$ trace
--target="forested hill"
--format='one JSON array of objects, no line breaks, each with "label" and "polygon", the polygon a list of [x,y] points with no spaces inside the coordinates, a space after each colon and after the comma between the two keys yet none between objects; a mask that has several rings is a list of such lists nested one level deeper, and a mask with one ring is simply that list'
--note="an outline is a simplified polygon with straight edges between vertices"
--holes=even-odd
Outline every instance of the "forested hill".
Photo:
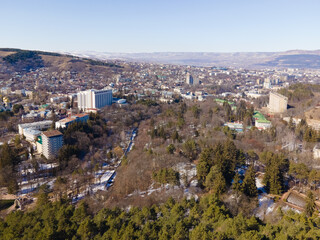
[{"label": "forested hill", "polygon": [[86,58],[81,58],[70,55],[51,52],[38,51],[30,50],[26,50],[7,48],[0,48],[0,64],[12,71],[21,72],[28,72],[32,70],[36,70],[40,68],[46,67],[50,70],[55,71],[69,71],[86,72],[91,68],[95,70],[98,70],[93,68],[104,68],[106,71],[110,68],[123,68],[123,67],[113,62],[99,61]]},{"label": "forested hill", "polygon": [[244,239],[248,240],[259,239],[317,239],[320,234],[320,219],[316,217],[307,218],[306,216],[290,212],[284,213],[278,210],[278,217],[274,219],[275,224],[264,224],[254,217],[246,218],[242,215],[232,216],[224,206],[212,195],[207,195],[198,202],[193,199],[176,202],[171,198],[165,203],[159,206],[145,207],[141,209],[134,207],[127,211],[116,209],[103,209],[95,214],[89,213],[87,206],[84,202],[76,208],[68,203],[59,202],[49,203],[46,196],[42,194],[39,198],[37,210],[30,212],[24,212],[18,211],[10,214],[4,221],[0,219],[0,239],[6,240],[21,239],[116,239],[192,239],[196,240],[203,239]]},{"label": "forested hill", "polygon": [[280,67],[287,68],[285,67],[292,68],[319,68],[320,66],[320,55],[310,54],[295,54],[291,55],[281,55],[272,60],[268,61],[259,65],[269,67]]}]

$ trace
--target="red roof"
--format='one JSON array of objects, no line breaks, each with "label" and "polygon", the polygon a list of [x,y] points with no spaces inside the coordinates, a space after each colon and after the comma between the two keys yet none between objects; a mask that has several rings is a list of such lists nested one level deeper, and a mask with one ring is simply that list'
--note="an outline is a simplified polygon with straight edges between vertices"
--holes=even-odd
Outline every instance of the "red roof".
[{"label": "red roof", "polygon": [[80,118],[87,116],[89,116],[89,114],[85,113],[80,113],[82,114],[78,114],[72,115]]},{"label": "red roof", "polygon": [[43,134],[47,137],[49,138],[52,137],[63,135],[60,131],[56,130],[51,130],[49,131],[44,131]]}]

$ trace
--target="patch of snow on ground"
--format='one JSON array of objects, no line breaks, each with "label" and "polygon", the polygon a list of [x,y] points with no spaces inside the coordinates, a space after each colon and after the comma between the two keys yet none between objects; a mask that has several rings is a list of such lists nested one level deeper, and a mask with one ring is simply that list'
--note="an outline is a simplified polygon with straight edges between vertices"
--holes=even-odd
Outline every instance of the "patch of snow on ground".
[{"label": "patch of snow on ground", "polygon": [[266,186],[262,183],[262,178],[261,177],[257,177],[255,178],[256,184],[257,189],[264,193],[266,193],[266,191],[264,187]]},{"label": "patch of snow on ground", "polygon": [[273,199],[269,197],[267,197],[267,192],[266,194],[265,186],[262,181],[263,177],[262,175],[259,176],[255,178],[256,182],[256,186],[259,192],[258,198],[259,206],[256,210],[256,217],[260,218],[262,221],[264,218],[264,216],[274,211],[276,205]]},{"label": "patch of snow on ground", "polygon": [[180,176],[180,185],[183,186],[185,185],[185,177],[188,183],[192,178],[196,177],[197,172],[196,165],[194,164],[189,163],[185,163],[181,162],[183,163],[179,163],[175,166],[172,168],[176,171],[179,172]]},{"label": "patch of snow on ground", "polygon": [[289,211],[290,210],[294,211],[295,212],[301,214],[299,213],[303,213],[302,212],[294,208],[291,208],[291,207],[287,205],[281,208],[281,210],[285,212]]},{"label": "patch of snow on ground", "polygon": [[92,194],[98,192],[99,190],[104,191],[106,191],[109,185],[108,184],[112,181],[115,176],[115,170],[110,170],[112,171],[106,170],[107,171],[101,170],[100,170],[96,172],[94,178],[94,184],[92,184],[87,188],[75,196],[73,197],[72,202],[75,203],[80,200],[84,198],[84,196],[88,193]]},{"label": "patch of snow on ground", "polygon": [[190,183],[190,187],[197,187],[198,183],[198,180],[192,180]]},{"label": "patch of snow on ground", "polygon": [[19,196],[23,196],[32,192],[42,185],[48,183],[48,180],[46,180],[42,178],[43,179],[38,179],[35,181],[24,181],[20,184],[20,190],[18,194]]},{"label": "patch of snow on ground", "polygon": [[54,179],[52,180],[48,182],[47,181],[47,185],[48,185],[50,189],[52,189],[54,184],[56,180],[57,179]]},{"label": "patch of snow on ground", "polygon": [[275,204],[272,198],[267,197],[265,193],[264,193],[258,196],[259,206],[256,210],[256,212],[255,216],[261,219],[262,220],[264,219],[264,215],[271,213],[274,209],[275,208]]}]

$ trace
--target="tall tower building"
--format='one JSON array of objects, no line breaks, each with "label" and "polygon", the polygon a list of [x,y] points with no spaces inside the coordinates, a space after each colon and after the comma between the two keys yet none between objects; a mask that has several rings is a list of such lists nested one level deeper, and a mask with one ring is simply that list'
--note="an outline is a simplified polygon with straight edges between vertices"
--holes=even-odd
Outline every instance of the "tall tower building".
[{"label": "tall tower building", "polygon": [[78,102],[78,109],[81,110],[85,111],[94,109],[98,109],[103,107],[107,105],[111,105],[112,103],[112,91],[111,89],[101,90],[96,90],[90,89],[92,90],[82,91],[77,94]]},{"label": "tall tower building", "polygon": [[268,78],[267,77],[264,81],[264,83],[263,87],[267,89],[270,89],[271,87],[271,80]]},{"label": "tall tower building", "polygon": [[199,85],[200,83],[199,84],[199,79],[197,78],[193,78],[193,85]]},{"label": "tall tower building", "polygon": [[275,92],[270,92],[269,98],[269,102],[268,109],[269,107],[269,112],[274,113],[282,113],[286,111],[287,109],[288,102],[288,98],[282,95]]},{"label": "tall tower building", "polygon": [[188,72],[186,76],[186,83],[189,85],[193,85],[194,82],[193,79],[192,75]]},{"label": "tall tower building", "polygon": [[63,135],[60,131],[56,130],[52,130],[50,131],[46,131],[41,133],[42,149],[42,154],[48,159],[50,159],[56,157],[58,154],[58,152],[63,145]]},{"label": "tall tower building", "polygon": [[121,75],[119,74],[117,75],[116,76],[116,84],[119,84],[121,80]]}]

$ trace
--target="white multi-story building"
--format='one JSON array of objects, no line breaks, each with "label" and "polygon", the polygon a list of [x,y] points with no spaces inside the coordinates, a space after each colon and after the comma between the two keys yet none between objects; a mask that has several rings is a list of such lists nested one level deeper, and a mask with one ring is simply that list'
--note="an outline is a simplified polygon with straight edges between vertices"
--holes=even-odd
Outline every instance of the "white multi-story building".
[{"label": "white multi-story building", "polygon": [[42,150],[42,154],[48,159],[50,159],[55,157],[58,155],[58,151],[60,150],[63,145],[63,135],[60,131],[56,130],[52,130],[50,131],[46,131],[41,133]]},{"label": "white multi-story building", "polygon": [[194,80],[191,74],[188,72],[186,76],[186,83],[189,85],[193,85],[194,84]]},{"label": "white multi-story building", "polygon": [[288,98],[282,95],[275,92],[270,92],[269,98],[269,102],[268,109],[269,107],[269,112],[274,113],[282,113],[286,111],[287,110]]},{"label": "white multi-story building", "polygon": [[67,128],[68,126],[69,125],[75,122],[80,122],[84,123],[88,121],[89,119],[89,114],[85,113],[81,113],[83,114],[77,114],[60,120],[55,123],[55,128],[57,129],[61,127],[62,128]]},{"label": "white multi-story building", "polygon": [[112,90],[110,89],[102,90],[98,90],[90,89],[92,90],[82,91],[77,94],[78,102],[78,109],[81,110],[86,111],[95,110],[103,107],[107,105],[111,105],[112,103]]},{"label": "white multi-story building", "polygon": [[25,128],[23,131],[23,135],[24,135],[27,141],[32,142],[32,143],[36,141],[39,136],[40,136],[41,132],[38,130],[30,128]]},{"label": "white multi-story building", "polygon": [[25,135],[25,131],[27,128],[30,133],[30,130],[42,130],[50,128],[52,124],[52,121],[50,120],[45,120],[47,121],[34,122],[32,123],[18,124],[19,134],[21,135]]},{"label": "white multi-story building", "polygon": [[268,78],[267,77],[264,81],[263,87],[267,89],[270,89],[271,87],[271,80]]},{"label": "white multi-story building", "polygon": [[186,83],[189,85],[199,85],[199,80],[198,78],[194,78],[189,72],[187,72],[186,77]]}]

